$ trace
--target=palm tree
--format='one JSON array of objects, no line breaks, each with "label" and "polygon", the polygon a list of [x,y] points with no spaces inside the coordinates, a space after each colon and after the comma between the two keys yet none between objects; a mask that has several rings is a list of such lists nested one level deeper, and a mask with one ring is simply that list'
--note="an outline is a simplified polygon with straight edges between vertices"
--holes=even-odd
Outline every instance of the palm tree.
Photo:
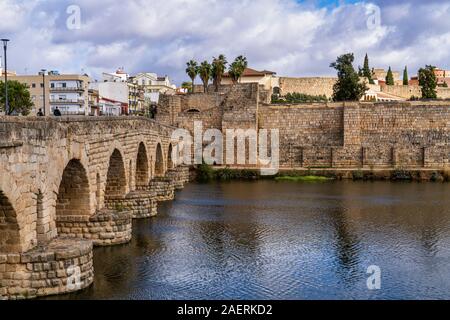
[{"label": "palm tree", "polygon": [[217,58],[213,58],[211,75],[215,87],[215,91],[218,92],[219,91],[219,87],[221,83],[223,74],[224,74],[226,67],[227,62],[226,57],[222,54]]},{"label": "palm tree", "polygon": [[193,92],[195,79],[199,73],[199,68],[197,62],[193,60],[190,60],[187,64],[186,72],[187,74],[190,78],[192,82],[191,92]]},{"label": "palm tree", "polygon": [[229,70],[229,74],[234,85],[238,82],[248,65],[248,63],[246,57],[242,56],[238,56],[230,66]]},{"label": "palm tree", "polygon": [[207,91],[208,83],[211,76],[211,71],[212,69],[211,64],[210,64],[206,61],[203,61],[198,69],[198,73],[203,83],[205,94]]}]

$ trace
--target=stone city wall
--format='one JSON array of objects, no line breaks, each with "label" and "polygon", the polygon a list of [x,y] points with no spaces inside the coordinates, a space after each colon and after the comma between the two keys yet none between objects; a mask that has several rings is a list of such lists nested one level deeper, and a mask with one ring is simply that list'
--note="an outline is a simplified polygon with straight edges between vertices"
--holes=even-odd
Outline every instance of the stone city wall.
[{"label": "stone city wall", "polygon": [[384,85],[380,86],[382,92],[389,94],[390,94],[401,97],[408,100],[412,97],[422,97],[421,87],[420,86],[402,85]]},{"label": "stone city wall", "polygon": [[281,95],[283,96],[289,93],[300,93],[310,95],[325,95],[329,98],[331,98],[333,94],[333,87],[337,80],[337,78],[327,77],[310,77],[298,78],[280,77],[280,87]]}]

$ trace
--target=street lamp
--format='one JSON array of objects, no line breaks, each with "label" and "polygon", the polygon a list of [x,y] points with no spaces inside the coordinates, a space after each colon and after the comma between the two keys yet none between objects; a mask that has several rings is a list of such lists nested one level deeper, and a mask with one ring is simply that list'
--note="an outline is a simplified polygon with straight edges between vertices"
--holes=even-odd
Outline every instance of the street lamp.
[{"label": "street lamp", "polygon": [[7,44],[9,41],[9,39],[1,39],[2,43],[3,41],[4,51],[4,64],[5,86],[5,115],[9,115],[9,102],[8,97],[7,72]]},{"label": "street lamp", "polygon": [[46,115],[46,103],[45,86],[45,75],[46,69],[41,69],[41,71],[43,79],[43,87],[42,85],[43,91],[43,113],[45,117]]}]

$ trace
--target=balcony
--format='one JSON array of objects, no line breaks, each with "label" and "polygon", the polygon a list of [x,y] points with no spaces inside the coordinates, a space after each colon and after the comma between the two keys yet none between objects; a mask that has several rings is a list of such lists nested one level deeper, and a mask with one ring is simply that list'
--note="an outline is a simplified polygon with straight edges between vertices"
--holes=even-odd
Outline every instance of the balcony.
[{"label": "balcony", "polygon": [[50,87],[50,92],[84,92],[85,90],[84,88],[80,87]]},{"label": "balcony", "polygon": [[51,99],[50,102],[50,104],[71,104],[84,105],[85,103],[86,102],[82,99]]}]

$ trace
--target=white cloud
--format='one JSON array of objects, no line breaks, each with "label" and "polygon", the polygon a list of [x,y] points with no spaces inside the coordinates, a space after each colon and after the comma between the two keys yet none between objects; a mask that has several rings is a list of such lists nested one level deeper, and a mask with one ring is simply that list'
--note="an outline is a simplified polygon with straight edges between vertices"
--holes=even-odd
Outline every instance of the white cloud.
[{"label": "white cloud", "polygon": [[[35,72],[43,67],[68,72],[79,72],[83,69],[97,76],[104,71],[111,71],[120,66],[125,67],[129,72],[152,71],[169,75],[179,83],[185,79],[184,70],[185,62],[190,59],[205,60],[224,52],[231,61],[236,55],[245,54],[253,68],[270,69],[281,75],[297,76],[314,75],[331,75],[335,72],[329,68],[329,63],[342,53],[354,52],[360,65],[364,55],[368,51],[373,66],[386,67],[391,64],[394,69],[401,69],[407,63],[411,71],[429,63],[449,68],[450,18],[450,1],[444,0],[436,2],[401,1],[397,4],[388,1],[374,0],[381,8],[381,26],[372,30],[367,29],[367,3],[342,5],[336,8],[320,8],[315,6],[299,4],[293,0],[188,0],[130,0],[125,3],[112,0],[80,0],[76,1],[60,0],[0,0],[0,33],[10,37],[11,67],[21,73],[26,68],[31,72]],[[66,8],[74,2],[81,7],[81,30],[70,30],[66,29]]]}]

